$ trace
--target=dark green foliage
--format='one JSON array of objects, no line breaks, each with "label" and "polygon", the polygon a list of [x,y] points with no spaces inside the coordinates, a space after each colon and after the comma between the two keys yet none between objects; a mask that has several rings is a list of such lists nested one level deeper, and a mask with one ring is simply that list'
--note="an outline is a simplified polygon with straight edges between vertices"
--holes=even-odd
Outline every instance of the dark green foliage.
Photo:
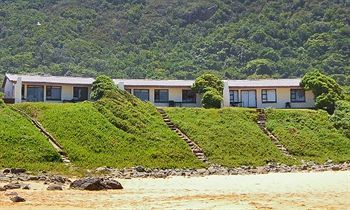
[{"label": "dark green foliage", "polygon": [[208,88],[211,88],[215,90],[221,95],[222,95],[223,87],[224,85],[222,81],[219,77],[213,74],[207,73],[206,73],[197,78],[194,83],[192,87],[193,90],[198,93],[202,94],[209,90]]},{"label": "dark green foliage", "polygon": [[343,91],[343,90],[339,84],[332,78],[323,74],[317,70],[316,70],[306,74],[302,79],[301,84],[306,90],[312,90],[316,98],[316,108],[324,109],[328,111],[331,115],[334,111],[335,107],[335,102],[344,98]]},{"label": "dark green foliage", "polygon": [[345,135],[347,135],[348,138],[350,138],[350,102],[348,101],[338,101],[336,104],[336,108],[334,113],[331,117],[331,121],[334,123],[335,127],[343,131]]},{"label": "dark green foliage", "polygon": [[103,75],[100,76],[99,75],[93,83],[92,86],[91,99],[95,101],[96,101],[102,98],[106,92],[107,91],[116,91],[117,88],[115,84],[111,78],[107,76]]},{"label": "dark green foliage", "polygon": [[257,114],[255,110],[239,108],[208,109],[188,108],[167,108],[166,110],[173,122],[177,125],[194,141],[203,149],[211,162],[226,166],[233,167],[244,165],[264,165],[270,162],[277,162],[291,164],[296,162],[283,156],[269,138],[261,130],[256,123]]},{"label": "dark green foliage", "polygon": [[47,170],[62,170],[63,166],[60,156],[49,142],[37,129],[32,123],[18,113],[13,111],[8,107],[0,108],[0,168],[11,167],[22,167],[32,171]]},{"label": "dark green foliage", "polygon": [[212,88],[206,88],[204,95],[203,93],[202,101],[201,101],[204,108],[220,108],[221,106],[221,101],[222,103],[223,98],[219,92],[216,89]]},{"label": "dark green foliage", "polygon": [[350,78],[350,31],[349,20],[350,6],[348,1],[313,0],[285,0],[277,1],[259,0],[255,1],[247,0],[169,0],[165,1],[153,0],[124,1],[118,0],[74,0],[68,1],[16,0],[16,1],[0,1],[0,75],[7,71],[15,73],[24,72],[47,73],[55,75],[74,75],[93,76],[105,74],[115,78],[166,78],[193,79],[210,70],[224,78],[237,79],[246,78],[253,74],[275,77],[300,77],[309,71],[310,67],[315,67],[330,75],[341,75],[337,81],[342,85],[349,84]]},{"label": "dark green foliage", "polygon": [[15,105],[40,121],[39,122],[61,143],[67,152],[70,159],[76,166],[83,168],[96,168],[102,166],[107,166],[119,168],[130,167],[140,165],[153,168],[194,168],[201,167],[202,163],[197,160],[188,147],[185,142],[181,139],[164,124],[161,117],[156,111],[155,107],[150,104],[141,102],[140,100],[124,91],[118,90],[105,93],[109,98],[104,98],[94,103],[88,102],[72,104],[23,103]]},{"label": "dark green foliage", "polygon": [[272,109],[267,111],[267,127],[273,134],[277,136],[283,145],[287,148],[290,153],[300,159],[308,161],[314,161],[318,163],[323,163],[330,159],[336,162],[350,161],[350,140],[333,126],[333,124],[329,119],[329,115],[323,110],[316,111],[310,110],[276,110]]},{"label": "dark green foliage", "polygon": [[3,96],[4,94],[0,92],[0,108],[4,107],[5,105],[4,101],[3,100]]}]

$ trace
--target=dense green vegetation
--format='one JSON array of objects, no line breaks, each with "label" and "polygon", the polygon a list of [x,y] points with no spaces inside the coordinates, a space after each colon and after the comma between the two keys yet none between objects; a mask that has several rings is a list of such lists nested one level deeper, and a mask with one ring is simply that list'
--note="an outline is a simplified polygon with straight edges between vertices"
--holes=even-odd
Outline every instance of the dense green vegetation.
[{"label": "dense green vegetation", "polygon": [[334,122],[335,127],[341,130],[346,136],[350,138],[350,101],[338,101],[336,105],[336,108],[334,113],[331,117],[331,121]]},{"label": "dense green vegetation", "polygon": [[323,163],[329,159],[330,159],[336,162],[350,161],[350,139],[337,130],[329,119],[328,114],[324,111],[302,110],[274,110],[272,109],[267,111],[267,123],[268,129],[272,131],[279,139],[284,146],[295,156],[301,159],[315,161],[319,163]]},{"label": "dense green vegetation", "polygon": [[[15,106],[27,112],[32,116],[38,119],[47,130],[59,141],[66,151],[70,159],[74,165],[84,168],[95,168],[101,166],[107,166],[120,168],[140,165],[153,168],[171,168],[198,167],[202,165],[193,155],[186,144],[177,135],[170,131],[162,121],[160,116],[152,105],[141,102],[130,95],[133,100],[129,102],[121,95],[122,101],[107,99],[103,99],[95,104],[90,102],[71,104],[24,103]],[[111,113],[107,108],[115,108],[116,113]],[[96,106],[101,112],[101,113],[95,108]]]},{"label": "dense green vegetation", "polygon": [[257,0],[169,0],[165,1],[153,0],[80,0],[64,1],[24,0],[10,1],[0,1],[0,76],[5,72],[25,72],[48,73],[55,75],[74,75],[95,76],[101,73],[120,78],[194,78],[206,71],[214,71],[223,78],[291,77],[302,76],[313,66],[335,77],[342,85],[350,83],[350,38],[349,1],[309,0],[283,0],[279,1]]},{"label": "dense green vegetation", "polygon": [[0,168],[11,167],[20,167],[35,171],[44,170],[61,171],[65,168],[62,163],[61,159],[59,155],[45,137],[31,123],[21,115],[7,107],[0,108]]},{"label": "dense green vegetation", "polygon": [[319,109],[326,109],[329,114],[333,114],[335,107],[336,102],[340,100],[344,99],[345,92],[341,86],[332,78],[328,76],[323,74],[317,70],[307,73],[302,79],[301,84],[302,87],[307,90],[312,90],[315,97],[315,107]]},{"label": "dense green vegetation", "polygon": [[294,162],[284,157],[276,147],[261,130],[256,123],[257,114],[255,110],[249,109],[234,108],[214,109],[179,108],[167,108],[166,110],[172,121],[176,124],[194,141],[202,148],[210,161],[216,163],[226,166],[256,165],[264,165],[269,162],[276,162],[292,164]]}]

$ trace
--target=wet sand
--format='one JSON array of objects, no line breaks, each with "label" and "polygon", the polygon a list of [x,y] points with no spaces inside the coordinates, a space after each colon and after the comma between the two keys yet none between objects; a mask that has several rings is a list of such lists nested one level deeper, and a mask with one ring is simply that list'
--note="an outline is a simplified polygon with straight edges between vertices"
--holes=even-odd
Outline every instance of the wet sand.
[{"label": "wet sand", "polygon": [[189,178],[183,177],[173,177],[165,179],[138,179],[120,180],[125,190],[93,192],[69,190],[67,185],[63,191],[47,191],[42,182],[30,182],[32,190],[8,190],[17,192],[28,201],[24,203],[13,203],[0,191],[0,209],[350,209],[350,171],[342,171],[340,172],[297,173],[275,174],[251,175],[193,177]]}]

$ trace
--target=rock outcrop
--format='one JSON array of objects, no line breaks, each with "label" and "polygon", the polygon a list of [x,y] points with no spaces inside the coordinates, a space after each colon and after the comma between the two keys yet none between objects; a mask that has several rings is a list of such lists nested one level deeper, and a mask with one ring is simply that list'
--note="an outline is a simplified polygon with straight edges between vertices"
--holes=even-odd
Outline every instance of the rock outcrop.
[{"label": "rock outcrop", "polygon": [[75,189],[85,190],[94,191],[104,190],[113,189],[123,189],[122,185],[117,181],[108,179],[98,178],[85,178],[77,180],[76,180],[70,184],[70,188]]}]

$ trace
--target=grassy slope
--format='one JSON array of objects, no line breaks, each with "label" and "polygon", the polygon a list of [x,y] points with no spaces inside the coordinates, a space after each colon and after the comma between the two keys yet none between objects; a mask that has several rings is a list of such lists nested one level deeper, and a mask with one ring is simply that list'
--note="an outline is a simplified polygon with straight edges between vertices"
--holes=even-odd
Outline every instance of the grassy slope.
[{"label": "grassy slope", "polygon": [[313,160],[322,163],[329,159],[339,162],[350,160],[350,139],[347,138],[334,128],[326,112],[322,111],[304,110],[269,110],[267,113],[267,126],[274,134],[278,136],[280,140],[292,154],[306,160]]},{"label": "grassy slope", "polygon": [[0,168],[5,167],[20,167],[35,171],[40,170],[52,170],[54,171],[59,168],[63,168],[59,154],[55,150],[44,136],[27,120],[19,114],[13,111],[10,108],[6,107],[0,109]]},{"label": "grassy slope", "polygon": [[194,141],[203,148],[210,161],[227,166],[252,165],[264,165],[269,161],[291,163],[291,160],[286,159],[260,129],[255,122],[256,118],[256,112],[245,109],[226,108],[224,109],[202,109],[180,108],[167,108],[166,110],[172,121],[176,124]]},{"label": "grassy slope", "polygon": [[[63,146],[68,153],[69,157],[74,164],[86,168],[93,168],[106,165],[120,168],[141,165],[148,167],[158,168],[193,167],[197,167],[201,164],[194,157],[184,143],[173,134],[166,131],[168,129],[163,125],[159,124],[159,116],[149,115],[152,116],[146,124],[142,124],[135,118],[139,116],[128,116],[124,125],[133,126],[141,126],[139,133],[134,133],[130,131],[125,131],[111,124],[108,119],[98,112],[93,103],[86,102],[75,104],[59,104],[27,103],[16,105],[16,106],[36,117],[43,125]],[[130,113],[142,112],[135,107]],[[152,123],[154,119],[158,119],[157,124]],[[123,116],[124,110],[119,110]]]}]

